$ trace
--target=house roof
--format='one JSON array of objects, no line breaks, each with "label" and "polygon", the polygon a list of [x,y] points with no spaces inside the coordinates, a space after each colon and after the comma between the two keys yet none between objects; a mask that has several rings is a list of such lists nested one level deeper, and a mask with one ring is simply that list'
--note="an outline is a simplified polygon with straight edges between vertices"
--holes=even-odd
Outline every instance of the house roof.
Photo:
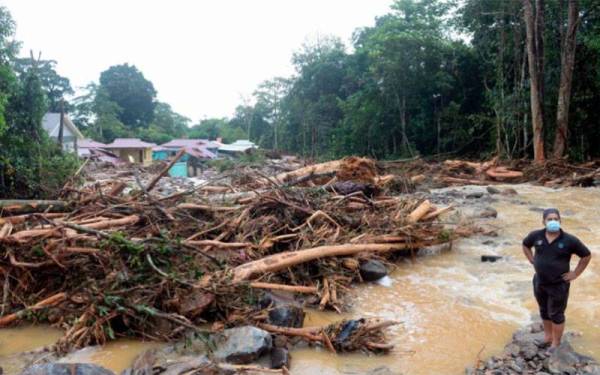
[{"label": "house roof", "polygon": [[232,152],[243,152],[249,149],[257,148],[257,146],[252,142],[248,140],[238,140],[231,144],[224,144],[219,147],[219,151]]},{"label": "house roof", "polygon": [[196,158],[203,159],[213,159],[217,157],[214,153],[203,147],[185,147],[186,153]]},{"label": "house roof", "polygon": [[171,148],[193,147],[194,146],[205,145],[209,143],[209,141],[204,139],[174,139],[170,141],[161,145],[162,147]]},{"label": "house roof", "polygon": [[[58,137],[59,130],[60,126],[60,120],[61,114],[48,112],[43,116],[42,121],[42,126],[47,132],[50,137]],[[84,136],[72,122],[69,116],[65,114],[63,123],[65,127],[69,129],[70,132],[80,140],[84,139]]]},{"label": "house roof", "polygon": [[137,138],[116,138],[113,142],[104,147],[111,149],[122,148],[153,148],[157,144],[144,142]]},{"label": "house roof", "polygon": [[153,152],[168,151],[173,151],[173,149],[164,147],[160,145],[158,146],[154,146],[152,149]]},{"label": "house roof", "polygon": [[81,148],[103,148],[107,147],[107,145],[103,143],[87,138],[89,139],[85,139],[78,141],[78,147]]}]

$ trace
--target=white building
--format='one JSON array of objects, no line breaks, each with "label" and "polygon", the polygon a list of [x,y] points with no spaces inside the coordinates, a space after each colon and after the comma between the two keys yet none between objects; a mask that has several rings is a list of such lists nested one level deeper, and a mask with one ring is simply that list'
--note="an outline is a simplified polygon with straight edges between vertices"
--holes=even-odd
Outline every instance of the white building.
[{"label": "white building", "polygon": [[[85,138],[73,123],[66,113],[63,118],[63,151],[74,152],[77,147],[77,142],[81,141]],[[48,133],[49,137],[58,142],[60,127],[60,121],[61,113],[46,113],[42,120],[42,126],[46,131]]]}]

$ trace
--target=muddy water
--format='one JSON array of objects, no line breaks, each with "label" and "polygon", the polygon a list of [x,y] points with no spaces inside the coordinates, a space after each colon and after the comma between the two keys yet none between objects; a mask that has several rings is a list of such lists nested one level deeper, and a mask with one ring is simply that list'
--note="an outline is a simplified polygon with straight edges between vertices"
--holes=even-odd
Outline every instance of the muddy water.
[{"label": "muddy water", "polygon": [[[476,237],[455,242],[452,251],[440,250],[418,258],[415,263],[400,264],[391,275],[393,283],[388,287],[373,284],[355,288],[354,311],[343,317],[375,316],[402,321],[402,325],[391,330],[390,337],[396,348],[391,355],[381,357],[358,355],[334,356],[322,350],[308,349],[295,350],[293,354],[292,374],[360,374],[380,366],[386,366],[395,371],[407,374],[463,374],[465,366],[474,363],[478,355],[482,358],[498,353],[518,327],[528,323],[537,310],[531,292],[532,268],[522,255],[520,245],[521,239],[531,230],[541,227],[541,214],[536,208],[555,206],[563,210],[563,227],[583,240],[597,257],[600,249],[600,221],[597,217],[600,199],[600,189],[576,189],[554,190],[524,185],[516,187],[520,195],[513,197],[501,197],[491,205],[498,210],[498,218],[488,221],[498,228],[499,237]],[[600,358],[600,260],[595,258],[587,270],[572,286],[570,303],[567,312],[567,328],[583,333],[573,344],[582,352]],[[114,343],[102,349],[89,349],[67,359],[99,363],[118,372],[128,365],[136,354],[148,348],[152,344],[122,341]],[[4,355],[33,348],[56,339],[57,331],[29,329],[24,331],[0,330],[0,364]],[[306,325],[318,325],[339,319],[339,314],[310,313]],[[495,263],[480,263],[481,254],[503,255],[505,260]],[[482,189],[473,187],[467,191]]]}]

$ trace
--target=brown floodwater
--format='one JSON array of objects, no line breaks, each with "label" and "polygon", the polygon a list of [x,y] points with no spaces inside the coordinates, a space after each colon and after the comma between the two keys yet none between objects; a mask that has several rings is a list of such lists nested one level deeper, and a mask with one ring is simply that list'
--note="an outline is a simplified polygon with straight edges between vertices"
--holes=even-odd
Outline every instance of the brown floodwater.
[{"label": "brown floodwater", "polygon": [[[295,350],[292,354],[292,374],[359,374],[384,365],[396,372],[408,374],[463,374],[466,366],[474,364],[478,356],[484,358],[500,352],[515,330],[531,321],[537,310],[531,288],[532,268],[521,253],[521,239],[531,230],[541,228],[541,213],[531,208],[555,206],[563,212],[563,229],[581,238],[597,258],[600,244],[600,221],[596,216],[600,209],[600,189],[571,188],[556,190],[526,185],[514,186],[520,194],[514,197],[499,197],[498,202],[491,204],[498,210],[498,218],[488,221],[498,228],[499,237],[474,237],[456,242],[451,251],[432,251],[412,262],[402,262],[391,274],[391,286],[372,284],[357,286],[354,290],[353,311],[342,316],[332,313],[310,312],[305,325],[322,325],[339,319],[364,316],[400,320],[402,324],[388,331],[395,348],[388,356],[333,355],[323,350],[311,348]],[[580,352],[600,358],[600,259],[594,258],[585,273],[572,284],[567,317],[567,329],[582,333],[574,341],[574,345]],[[15,363],[6,365],[3,360],[13,354],[54,342],[61,332],[43,326],[0,330],[0,361],[7,374],[16,373],[19,366]],[[128,366],[137,354],[158,344],[122,340],[99,348],[86,348],[64,360],[97,363],[118,372]],[[502,255],[504,260],[494,263],[480,263],[481,254]],[[482,190],[476,187],[465,187],[467,191]]]}]

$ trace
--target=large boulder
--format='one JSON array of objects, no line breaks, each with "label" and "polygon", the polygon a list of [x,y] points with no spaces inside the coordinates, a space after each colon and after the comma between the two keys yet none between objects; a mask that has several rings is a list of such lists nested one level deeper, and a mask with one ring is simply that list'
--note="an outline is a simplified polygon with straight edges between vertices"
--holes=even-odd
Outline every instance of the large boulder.
[{"label": "large boulder", "polygon": [[213,341],[215,345],[214,357],[219,361],[224,361],[237,364],[245,364],[250,363],[257,359],[263,354],[271,350],[272,346],[272,340],[271,336],[267,331],[251,326],[243,326],[225,330],[223,332],[213,336]]},{"label": "large boulder", "polygon": [[303,309],[300,307],[292,305],[282,305],[274,308],[270,310],[268,316],[268,320],[270,324],[279,326],[299,328],[303,326],[304,318],[305,314]]},{"label": "large boulder", "polygon": [[75,363],[50,363],[48,364],[40,364],[31,366],[25,369],[20,375],[114,375],[114,373],[102,367],[93,364]]},{"label": "large boulder", "polygon": [[369,260],[359,265],[359,271],[361,276],[364,281],[374,281],[382,278],[387,275],[387,270],[385,266],[382,262],[375,260]]}]

